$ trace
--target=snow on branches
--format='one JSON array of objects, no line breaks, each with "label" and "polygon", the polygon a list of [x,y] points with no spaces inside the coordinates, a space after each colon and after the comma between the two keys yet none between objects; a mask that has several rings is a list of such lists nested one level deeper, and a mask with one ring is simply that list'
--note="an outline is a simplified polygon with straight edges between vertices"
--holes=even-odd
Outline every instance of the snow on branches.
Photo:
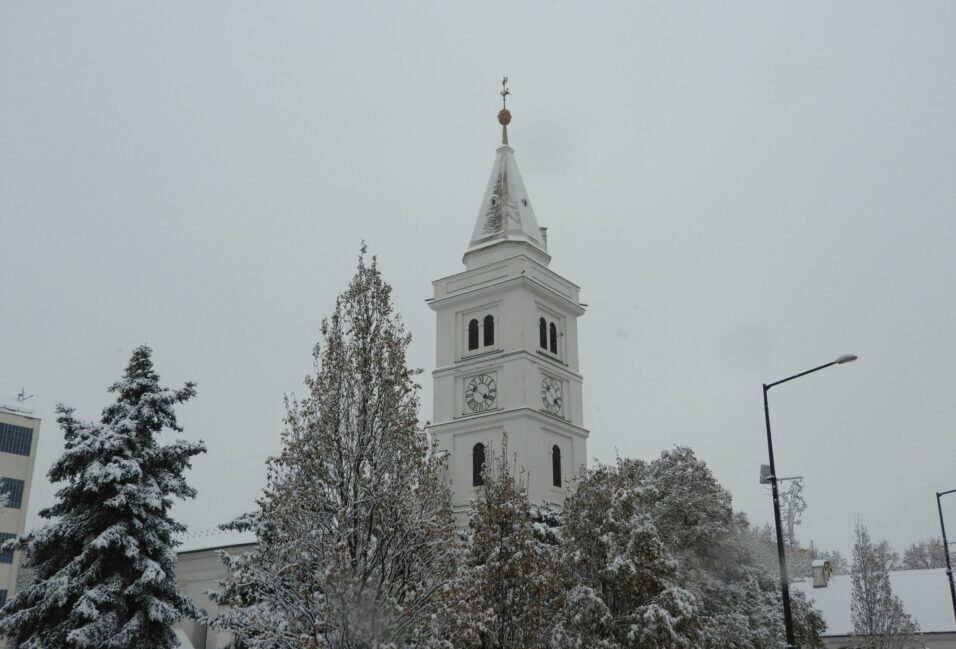
[{"label": "snow on branches", "polygon": [[303,400],[288,399],[282,453],[270,461],[267,485],[256,512],[232,524],[234,528],[255,530],[260,544],[251,554],[223,558],[230,574],[215,599],[231,608],[214,622],[220,628],[234,632],[247,648],[296,649],[402,646],[410,642],[435,612],[437,593],[454,569],[454,528],[447,489],[441,482],[441,471],[417,419],[419,405],[416,372],[407,368],[405,357],[410,338],[392,307],[390,286],[382,280],[374,256],[366,265],[364,245],[355,277],[337,301],[334,313],[321,324],[322,341],[314,350],[316,373],[305,380],[309,395]]},{"label": "snow on branches", "polygon": [[66,483],[57,493],[57,503],[39,514],[53,521],[8,545],[22,552],[23,566],[34,571],[35,581],[17,593],[0,612],[0,634],[16,638],[21,649],[118,648],[170,649],[177,646],[171,627],[179,618],[199,615],[192,603],[178,592],[174,576],[176,535],[185,529],[168,515],[174,498],[190,498],[196,495],[183,476],[193,456],[206,451],[202,442],[175,441],[161,446],[155,438],[166,429],[181,432],[173,407],[196,395],[193,382],[178,390],[163,388],[153,368],[149,346],[136,348],[123,377],[108,389],[118,395],[114,403],[104,409],[100,424],[77,421],[71,409],[60,404],[57,418],[66,438],[65,451],[48,472],[51,481]]}]

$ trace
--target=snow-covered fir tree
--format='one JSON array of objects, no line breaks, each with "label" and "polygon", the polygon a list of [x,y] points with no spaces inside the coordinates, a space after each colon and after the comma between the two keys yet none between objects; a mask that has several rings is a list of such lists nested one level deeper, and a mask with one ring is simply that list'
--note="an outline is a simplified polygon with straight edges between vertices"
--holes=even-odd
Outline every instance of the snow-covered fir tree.
[{"label": "snow-covered fir tree", "polygon": [[367,265],[363,246],[356,275],[338,300],[333,314],[321,324],[322,341],[314,350],[316,373],[305,380],[309,395],[300,402],[289,398],[281,455],[269,461],[267,485],[256,512],[235,522],[232,527],[255,530],[259,541],[256,550],[240,557],[222,556],[230,575],[213,599],[230,608],[214,622],[219,629],[232,631],[244,647],[270,649],[336,649],[405,646],[420,636],[436,611],[438,593],[455,569],[455,534],[448,493],[441,480],[440,461],[435,458],[417,419],[419,402],[416,373],[406,366],[406,351],[410,338],[392,307],[390,286],[381,278],[374,256]]},{"label": "snow-covered fir tree", "polygon": [[162,387],[154,370],[149,346],[135,349],[123,377],[108,389],[117,395],[115,402],[104,410],[100,424],[75,420],[73,410],[60,404],[57,418],[65,436],[65,452],[47,473],[51,481],[67,483],[57,492],[57,503],[39,513],[51,522],[8,545],[22,551],[22,566],[33,571],[35,580],[9,600],[0,613],[0,635],[15,637],[21,649],[141,649],[169,649],[178,646],[171,627],[178,619],[199,615],[192,603],[178,592],[174,576],[176,536],[186,529],[168,515],[174,498],[191,498],[196,495],[183,476],[193,456],[206,451],[202,443],[177,440],[162,446],[156,437],[166,429],[179,432],[174,406],[196,395],[193,382],[176,391]]},{"label": "snow-covered fir tree", "polygon": [[[534,649],[547,647],[555,610],[560,606],[563,585],[555,570],[553,529],[546,522],[554,517],[554,509],[535,510],[529,504],[522,473],[509,464],[506,435],[501,453],[495,455],[483,473],[481,486],[472,504],[468,528],[456,579],[444,590],[442,614],[436,619],[436,629],[428,647],[451,649]],[[535,518],[541,530],[535,530]]]},{"label": "snow-covered fir tree", "polygon": [[856,645],[868,649],[906,649],[923,646],[916,635],[920,632],[918,626],[904,610],[902,601],[892,593],[889,576],[890,567],[894,559],[886,543],[873,543],[865,525],[856,521],[851,577],[853,587],[851,609]]}]

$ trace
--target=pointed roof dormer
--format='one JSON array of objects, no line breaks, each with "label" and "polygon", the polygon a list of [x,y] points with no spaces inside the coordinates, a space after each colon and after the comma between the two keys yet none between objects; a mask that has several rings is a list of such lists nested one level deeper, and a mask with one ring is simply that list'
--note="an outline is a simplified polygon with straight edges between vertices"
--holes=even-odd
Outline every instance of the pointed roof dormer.
[{"label": "pointed roof dormer", "polygon": [[[514,246],[499,246],[504,243],[518,244],[527,249],[522,251],[547,265],[550,258],[547,252],[547,243],[544,229],[539,227],[514,157],[514,151],[508,143],[507,127],[511,120],[511,113],[504,107],[499,113],[498,119],[502,127],[502,144],[498,147],[494,164],[475,224],[468,249],[463,260],[468,268],[482,265],[503,253],[510,257],[509,251],[497,250],[495,255],[477,254],[481,251],[491,252],[491,247],[510,248]],[[509,93],[506,86],[502,91],[503,100]]]}]

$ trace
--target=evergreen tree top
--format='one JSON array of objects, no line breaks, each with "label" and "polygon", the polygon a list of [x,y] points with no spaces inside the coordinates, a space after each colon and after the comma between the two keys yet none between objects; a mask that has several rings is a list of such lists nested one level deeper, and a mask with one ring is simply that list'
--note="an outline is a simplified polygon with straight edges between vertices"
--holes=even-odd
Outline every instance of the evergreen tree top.
[{"label": "evergreen tree top", "polygon": [[175,536],[185,528],[168,515],[174,498],[190,498],[196,494],[183,475],[195,455],[206,451],[203,443],[178,440],[161,446],[154,437],[165,428],[180,431],[173,406],[196,394],[193,382],[176,391],[162,387],[152,364],[150,347],[137,347],[122,378],[109,388],[117,394],[115,402],[104,409],[100,423],[77,421],[72,408],[58,405],[58,421],[65,435],[65,451],[48,472],[51,481],[66,483],[57,493],[57,503],[39,513],[52,522],[12,542],[11,548],[22,552],[23,566],[33,569],[35,580],[9,600],[0,613],[0,635],[16,636],[20,646],[34,648],[113,648],[172,649],[176,642],[170,626],[180,618],[199,615],[192,603],[178,592],[175,579]]}]

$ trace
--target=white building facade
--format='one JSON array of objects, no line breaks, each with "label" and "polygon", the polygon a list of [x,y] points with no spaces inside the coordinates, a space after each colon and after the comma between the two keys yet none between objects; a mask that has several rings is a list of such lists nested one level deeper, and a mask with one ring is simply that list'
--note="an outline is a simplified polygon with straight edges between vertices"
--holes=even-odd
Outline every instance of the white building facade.
[{"label": "white building facade", "polygon": [[429,429],[440,451],[449,457],[449,481],[455,510],[460,522],[482,482],[482,467],[500,459],[507,443],[506,458],[527,488],[530,502],[562,504],[572,479],[587,462],[586,443],[588,436],[583,420],[582,381],[578,361],[577,318],[585,313],[579,301],[579,287],[548,269],[547,231],[539,225],[507,139],[508,110],[502,110],[498,117],[503,126],[503,136],[463,262],[465,271],[434,281],[434,297],[428,302],[437,315],[436,368],[434,372],[434,422]]}]

